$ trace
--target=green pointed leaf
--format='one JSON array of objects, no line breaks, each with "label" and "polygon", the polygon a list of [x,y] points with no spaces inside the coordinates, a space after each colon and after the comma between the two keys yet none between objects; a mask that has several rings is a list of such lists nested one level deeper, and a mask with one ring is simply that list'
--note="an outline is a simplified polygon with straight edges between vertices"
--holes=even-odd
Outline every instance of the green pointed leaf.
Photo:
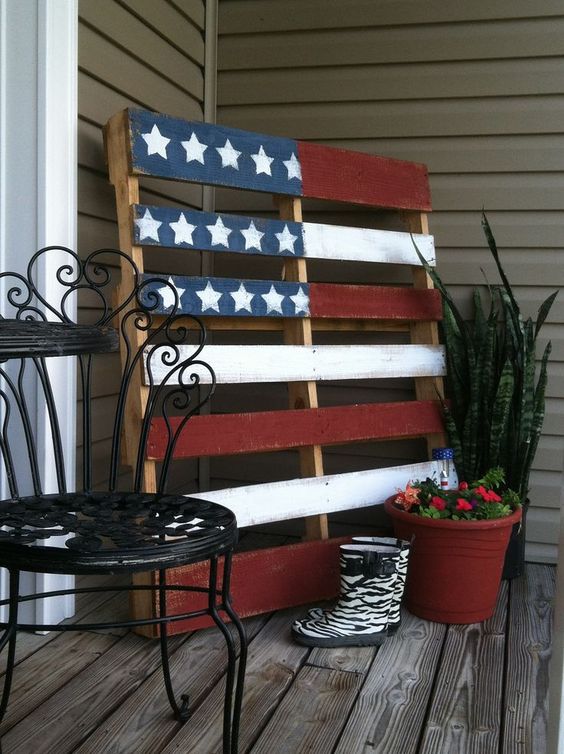
[{"label": "green pointed leaf", "polygon": [[539,308],[537,315],[536,325],[535,332],[535,338],[536,338],[549,313],[553,303],[559,291],[555,291],[543,302]]},{"label": "green pointed leaf", "polygon": [[492,409],[492,416],[489,447],[489,456],[488,463],[493,467],[504,464],[500,456],[501,439],[506,435],[508,426],[515,384],[512,364],[508,360],[501,374]]}]

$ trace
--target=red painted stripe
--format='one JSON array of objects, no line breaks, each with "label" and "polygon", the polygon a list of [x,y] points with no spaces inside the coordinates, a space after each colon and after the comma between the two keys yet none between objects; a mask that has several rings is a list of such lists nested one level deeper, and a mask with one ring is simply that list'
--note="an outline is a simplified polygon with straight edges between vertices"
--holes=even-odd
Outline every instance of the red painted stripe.
[{"label": "red painted stripe", "polygon": [[[436,401],[410,401],[406,402],[363,404],[323,408],[199,416],[194,416],[187,424],[178,441],[174,458],[239,454],[255,452],[263,452],[314,445],[328,445],[352,442],[408,437],[444,431],[440,407]],[[166,425],[162,419],[154,419],[151,426],[147,453],[149,458],[158,460],[163,457],[167,442]],[[170,424],[177,426],[173,419]]]},{"label": "red painted stripe", "polygon": [[401,288],[355,285],[315,284],[311,283],[310,288],[310,316],[320,318],[333,317],[402,320],[440,320],[442,316],[441,296],[437,290],[421,290],[407,287]]},{"label": "red painted stripe", "polygon": [[[232,568],[231,590],[233,606],[241,618],[298,605],[335,598],[339,591],[339,545],[349,542],[351,538],[320,540],[240,553],[234,556]],[[209,564],[205,562],[167,571],[167,582],[172,585],[209,586]],[[206,608],[205,595],[189,593],[171,592],[167,594],[167,615],[189,610]],[[169,623],[169,633],[179,633],[213,625],[212,619],[206,616],[196,619]],[[155,603],[155,615],[158,608]]]},{"label": "red painted stripe", "polygon": [[355,203],[388,208],[427,211],[431,211],[431,199],[426,166],[422,164],[386,158],[299,141],[298,151],[302,169],[302,192],[304,197],[308,197]]}]

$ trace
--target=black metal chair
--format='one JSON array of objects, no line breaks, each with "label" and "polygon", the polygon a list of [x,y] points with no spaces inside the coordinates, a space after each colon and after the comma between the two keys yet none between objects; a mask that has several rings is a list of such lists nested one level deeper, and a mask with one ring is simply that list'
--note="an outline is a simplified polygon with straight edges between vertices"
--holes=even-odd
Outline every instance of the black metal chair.
[{"label": "black metal chair", "polygon": [[[1,272],[0,283],[6,292],[6,311],[0,321],[0,448],[10,498],[0,501],[0,565],[9,571],[10,595],[0,605],[8,605],[8,620],[1,624],[0,652],[8,646],[7,666],[0,708],[0,721],[7,708],[13,674],[17,631],[83,630],[156,624],[159,628],[165,689],[175,717],[184,722],[189,716],[188,696],[175,697],[170,676],[167,646],[167,626],[174,621],[209,615],[223,634],[227,645],[227,677],[223,724],[223,753],[236,753],[246,656],[245,631],[230,602],[229,587],[232,551],[238,537],[234,513],[217,504],[165,491],[176,442],[187,421],[210,396],[216,386],[212,368],[199,358],[205,342],[205,329],[195,317],[188,328],[175,313],[179,300],[174,286],[170,285],[170,314],[159,319],[153,315],[159,300],[149,289],[155,279],[142,279],[130,258],[116,250],[99,250],[83,261],[68,249],[49,247],[36,253],[29,264],[26,275]],[[18,606],[24,601],[102,589],[62,590],[23,596],[19,595],[20,571],[57,574],[111,574],[158,571],[156,586],[130,585],[120,589],[154,589],[159,608],[157,617],[100,624],[25,624],[18,621]],[[48,357],[73,356],[77,358],[82,407],[81,412],[83,483],[71,492],[66,489],[63,449],[56,407],[48,370]],[[121,378],[114,412],[107,487],[104,491],[92,490],[93,364],[97,355],[119,350],[123,340]],[[118,489],[123,428],[130,398],[143,367],[148,373],[149,392],[144,413],[139,418],[136,462],[129,490]],[[44,492],[27,390],[29,381],[38,385],[46,406],[58,490]],[[151,422],[156,416],[164,417],[168,432],[167,452],[159,470],[156,492],[142,490],[146,448]],[[208,588],[167,585],[167,568],[209,560]],[[60,295],[56,303],[46,300],[37,286],[38,271],[52,255],[68,255],[68,261],[55,272]],[[166,597],[168,590],[207,592],[207,607],[167,616]],[[95,321],[85,326],[74,323],[68,313],[76,296],[88,299],[87,307],[95,313]],[[113,267],[122,267],[119,305],[110,306]],[[152,368],[158,363],[167,367],[165,379],[152,380]],[[206,396],[198,375],[206,369],[211,377]],[[236,641],[222,614],[229,616],[240,644],[238,670]],[[22,455],[30,477],[20,483]],[[218,576],[219,559],[225,559],[222,582]],[[181,421],[169,422],[172,413],[181,414]],[[181,346],[191,345],[189,358]],[[67,537],[48,546],[50,539]]]}]

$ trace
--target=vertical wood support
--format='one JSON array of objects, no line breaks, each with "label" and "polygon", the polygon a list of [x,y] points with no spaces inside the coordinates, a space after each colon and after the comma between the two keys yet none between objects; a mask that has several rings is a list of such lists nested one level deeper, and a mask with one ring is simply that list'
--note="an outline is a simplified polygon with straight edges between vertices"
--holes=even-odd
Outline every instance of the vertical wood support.
[{"label": "vertical wood support", "polygon": [[[317,386],[315,381],[288,383],[289,403],[291,409],[318,408]],[[284,343],[290,345],[313,345],[311,321],[309,317],[298,318],[286,319],[284,323]],[[300,472],[303,477],[323,476],[324,471],[321,445],[303,447],[299,449]],[[275,197],[281,219],[302,222],[302,207],[300,198],[288,197]],[[307,283],[307,267],[305,258],[285,259],[283,271],[284,281]],[[306,539],[327,539],[329,535],[327,515],[306,517],[305,521]]]},{"label": "vertical wood support", "polygon": [[[439,345],[438,323],[434,322],[422,322],[410,322],[410,336],[412,344],[420,344]],[[421,377],[415,379],[415,387],[417,400],[436,400],[444,395],[443,379],[439,377]],[[407,229],[410,233],[429,234],[428,218],[426,213],[412,212],[403,212],[402,217]],[[433,289],[433,283],[427,272],[421,267],[412,267],[413,287],[419,289]],[[427,444],[429,455],[434,447],[445,446],[446,438],[444,433],[427,434]]]},{"label": "vertical wood support", "polygon": [[[133,245],[132,240],[130,205],[139,203],[139,179],[129,175],[128,164],[129,144],[129,132],[126,111],[115,115],[104,128],[105,151],[108,163],[110,181],[114,187],[116,199],[120,250],[129,256],[141,274],[144,270],[143,251],[141,246]],[[140,363],[137,374],[133,376],[130,387],[129,402],[124,424],[125,428],[123,440],[124,458],[126,465],[135,466],[141,421],[148,399],[148,388],[143,383]],[[154,609],[151,591],[130,592],[131,613],[136,617],[153,615]],[[142,485],[145,492],[156,492],[156,463],[145,460]],[[119,298],[119,291],[130,291],[134,284],[132,267],[123,259],[121,265],[121,279],[116,294]],[[143,341],[143,334],[136,328],[132,326],[128,333],[133,350],[139,348]],[[133,583],[139,585],[149,585],[153,583],[153,573],[133,574]],[[144,626],[137,629],[138,633],[151,637],[157,636],[155,626]],[[122,348],[121,357],[123,362],[125,355]]]}]

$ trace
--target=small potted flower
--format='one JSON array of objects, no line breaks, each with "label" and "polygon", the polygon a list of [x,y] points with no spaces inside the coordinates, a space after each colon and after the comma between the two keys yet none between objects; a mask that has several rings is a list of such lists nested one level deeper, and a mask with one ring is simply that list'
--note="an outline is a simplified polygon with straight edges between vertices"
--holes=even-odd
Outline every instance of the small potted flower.
[{"label": "small potted flower", "polygon": [[386,511],[391,516],[397,538],[412,540],[406,588],[406,605],[411,612],[425,619],[448,623],[472,623],[484,620],[493,614],[502,574],[505,552],[512,528],[521,518],[520,495],[504,487],[504,474],[501,468],[490,469],[481,479],[471,483],[461,482],[456,489],[442,489],[434,480],[428,479],[407,484],[406,488],[388,499],[385,504]]}]

